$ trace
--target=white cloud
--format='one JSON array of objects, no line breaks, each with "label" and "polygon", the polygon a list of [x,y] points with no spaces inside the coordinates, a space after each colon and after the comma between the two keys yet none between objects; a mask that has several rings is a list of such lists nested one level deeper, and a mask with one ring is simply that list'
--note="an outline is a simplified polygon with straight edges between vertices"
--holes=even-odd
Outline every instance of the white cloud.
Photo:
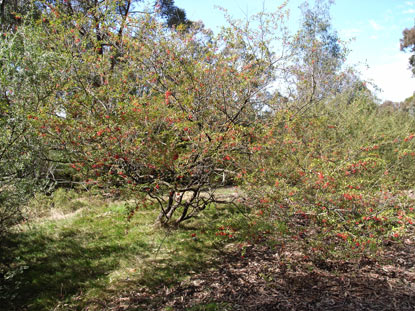
[{"label": "white cloud", "polygon": [[373,20],[370,20],[369,22],[373,29],[378,31],[383,29],[383,26],[380,25]]},{"label": "white cloud", "polygon": [[415,1],[406,1],[405,4],[409,6],[414,6],[415,5]]},{"label": "white cloud", "polygon": [[377,35],[373,35],[369,37],[371,38],[369,39],[376,40],[379,38]]},{"label": "white cloud", "polygon": [[402,12],[405,14],[414,14],[415,13],[415,9],[408,9]]},{"label": "white cloud", "polygon": [[364,78],[371,80],[379,87],[383,90],[378,96],[383,100],[401,101],[412,95],[415,90],[415,78],[412,77],[412,72],[408,68],[408,61],[409,55],[407,54],[400,53],[392,56],[384,63],[379,65],[375,65],[368,69],[363,71]]}]

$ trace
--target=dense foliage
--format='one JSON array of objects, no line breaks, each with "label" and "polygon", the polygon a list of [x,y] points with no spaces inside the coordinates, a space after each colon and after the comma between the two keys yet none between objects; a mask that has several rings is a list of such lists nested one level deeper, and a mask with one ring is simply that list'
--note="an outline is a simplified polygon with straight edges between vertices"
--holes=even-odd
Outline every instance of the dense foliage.
[{"label": "dense foliage", "polygon": [[[10,200],[17,189],[30,193],[20,184],[50,178],[52,165],[89,189],[123,192],[136,199],[137,205],[131,208],[129,218],[139,207],[157,204],[159,211],[158,221],[162,224],[179,223],[196,215],[213,204],[228,203],[214,195],[217,188],[225,184],[244,185],[247,198],[242,204],[267,215],[266,221],[281,228],[293,238],[298,235],[315,249],[336,248],[339,240],[359,246],[404,234],[413,221],[404,191],[414,187],[412,139],[415,131],[412,116],[401,112],[379,110],[369,90],[353,71],[343,67],[347,50],[331,28],[327,5],[320,0],[314,8],[303,6],[303,26],[295,36],[289,36],[284,25],[286,13],[283,5],[273,14],[262,13],[244,22],[228,19],[229,25],[216,35],[199,24],[184,21],[169,29],[157,16],[166,18],[168,10],[176,10],[172,1],[162,1],[157,15],[154,11],[133,13],[130,1],[109,1],[80,3],[75,6],[65,1],[35,1],[33,8],[37,13],[19,17],[19,25],[1,38],[1,109],[2,115],[1,196]],[[3,210],[12,213],[15,203],[2,204]]]},{"label": "dense foliage", "polygon": [[251,174],[246,180],[246,188],[250,198],[258,213],[260,221],[270,223],[288,240],[296,240],[299,247],[303,246],[310,252],[319,254],[325,257],[370,252],[387,240],[399,238],[412,229],[415,218],[413,207],[414,197],[408,190],[413,188],[415,180],[413,166],[415,154],[414,138],[415,124],[412,116],[406,114],[380,110],[364,94],[360,94],[351,104],[346,97],[339,96],[321,105],[316,105],[300,117],[292,117],[292,112],[285,110],[278,112],[266,128],[267,132],[260,138],[255,153]]},{"label": "dense foliage", "polygon": [[[45,81],[45,89],[37,88],[36,83],[46,77],[42,71],[43,66],[49,57],[43,53],[40,47],[35,47],[29,44],[23,44],[24,38],[31,35],[24,31],[5,34],[1,37],[0,60],[1,65],[0,74],[0,164],[0,234],[4,233],[4,230],[22,219],[20,211],[23,204],[35,191],[42,190],[48,191],[53,170],[53,163],[48,163],[44,157],[46,150],[38,138],[30,122],[33,113],[37,111],[38,103],[33,97],[40,98],[44,97],[47,92],[47,86]],[[30,68],[26,64],[30,64]]]}]

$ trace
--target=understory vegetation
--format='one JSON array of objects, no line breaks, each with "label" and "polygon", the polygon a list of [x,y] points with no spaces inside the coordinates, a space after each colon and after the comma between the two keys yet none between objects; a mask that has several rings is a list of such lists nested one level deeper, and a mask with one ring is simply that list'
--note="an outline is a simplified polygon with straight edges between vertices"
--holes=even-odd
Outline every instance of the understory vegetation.
[{"label": "understory vegetation", "polygon": [[[330,25],[329,2],[317,1],[316,6],[302,5],[303,20],[299,31],[292,35],[287,29],[288,14],[284,4],[274,13],[263,12],[244,21],[234,20],[224,11],[229,25],[216,34],[197,22],[190,22],[171,0],[137,11],[141,1],[39,1],[26,3],[14,11],[3,7],[0,46],[0,306],[8,310],[289,310],[356,310],[409,309],[414,305],[413,284],[415,201],[415,121],[412,109],[391,109],[380,105],[370,86],[353,68],[345,66],[349,49]],[[317,290],[325,283],[333,285],[326,291]],[[170,11],[180,12],[181,19],[172,18]],[[372,295],[393,298],[375,301]]]}]

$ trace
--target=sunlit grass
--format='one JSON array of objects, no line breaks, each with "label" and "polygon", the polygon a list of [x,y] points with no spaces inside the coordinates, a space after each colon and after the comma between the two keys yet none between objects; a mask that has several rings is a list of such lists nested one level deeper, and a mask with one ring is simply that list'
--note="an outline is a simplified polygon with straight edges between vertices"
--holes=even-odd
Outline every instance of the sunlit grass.
[{"label": "sunlit grass", "polygon": [[232,238],[215,235],[221,226],[244,226],[243,216],[233,208],[212,206],[200,216],[178,228],[161,228],[154,225],[158,210],[146,209],[139,210],[131,220],[127,221],[127,214],[123,202],[107,203],[95,200],[92,205],[82,204],[81,209],[64,217],[44,217],[24,227],[10,236],[8,258],[13,258],[13,267],[27,267],[13,279],[14,285],[8,289],[14,292],[15,299],[4,302],[11,307],[27,308],[31,310],[52,310],[81,309],[88,305],[90,309],[101,309],[94,302],[108,299],[117,293],[144,288],[154,290],[161,286],[170,286],[199,271],[214,262],[224,243],[231,243],[237,241],[237,234],[233,234]]}]

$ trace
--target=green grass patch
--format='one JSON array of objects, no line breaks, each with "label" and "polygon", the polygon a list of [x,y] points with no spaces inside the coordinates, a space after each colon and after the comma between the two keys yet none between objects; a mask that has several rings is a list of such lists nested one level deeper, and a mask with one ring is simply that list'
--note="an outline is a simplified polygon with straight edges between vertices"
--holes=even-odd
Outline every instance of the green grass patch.
[{"label": "green grass patch", "polygon": [[[127,214],[123,203],[95,203],[83,206],[81,210],[60,218],[46,217],[20,229],[9,237],[0,259],[11,267],[14,271],[18,271],[3,288],[5,291],[0,299],[3,306],[10,310],[26,308],[30,310],[78,310],[88,306],[90,310],[101,310],[98,301],[109,300],[118,293],[131,291],[143,288],[155,290],[160,286],[171,286],[213,263],[225,244],[232,244],[238,242],[238,233],[244,223],[243,216],[237,211],[231,208],[211,206],[207,212],[175,229],[167,229],[154,226],[158,210],[146,209],[139,210],[129,223],[126,219]],[[217,233],[226,231],[226,235]]]}]

